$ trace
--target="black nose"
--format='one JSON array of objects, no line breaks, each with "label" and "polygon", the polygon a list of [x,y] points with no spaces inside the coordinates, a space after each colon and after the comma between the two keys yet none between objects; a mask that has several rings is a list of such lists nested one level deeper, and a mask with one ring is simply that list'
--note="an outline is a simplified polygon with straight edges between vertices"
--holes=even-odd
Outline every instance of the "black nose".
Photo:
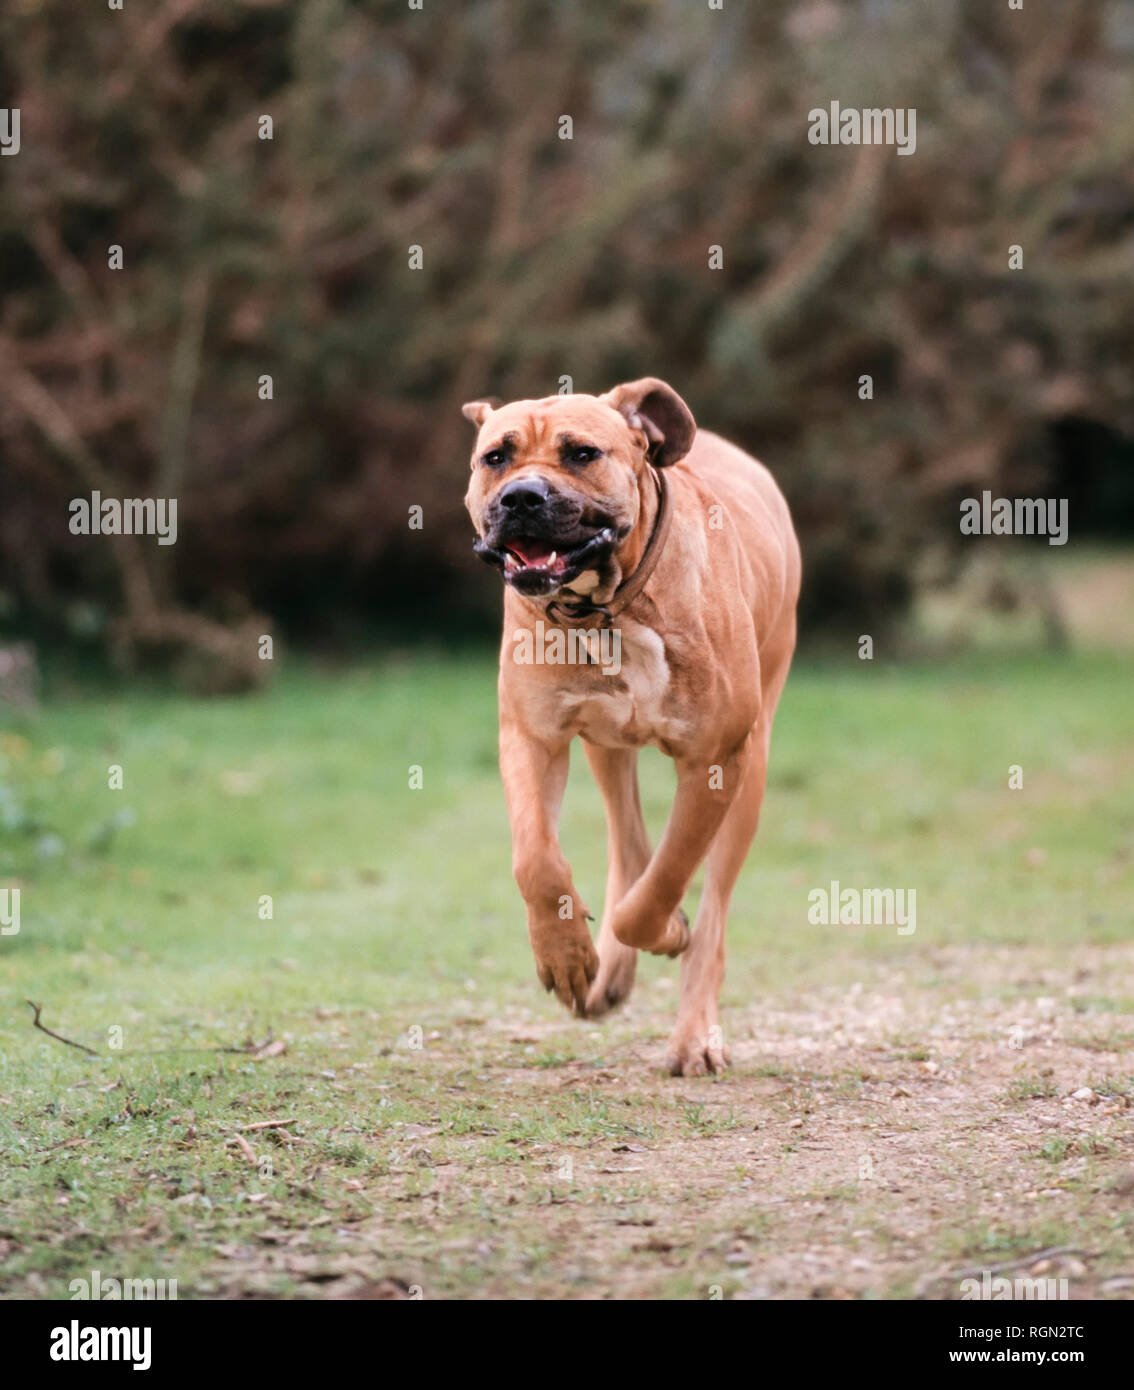
[{"label": "black nose", "polygon": [[511,513],[518,515],[530,515],[541,510],[549,499],[551,491],[547,484],[537,478],[516,479],[501,490],[498,500],[501,506]]}]

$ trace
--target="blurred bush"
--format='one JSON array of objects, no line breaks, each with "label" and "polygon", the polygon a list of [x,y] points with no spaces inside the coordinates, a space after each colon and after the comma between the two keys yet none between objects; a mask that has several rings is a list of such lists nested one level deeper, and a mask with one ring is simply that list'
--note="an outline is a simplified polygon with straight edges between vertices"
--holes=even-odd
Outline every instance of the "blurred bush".
[{"label": "blurred bush", "polygon": [[[669,378],[704,422],[768,461],[792,500],[807,557],[806,622],[849,617],[873,632],[901,611],[918,582],[948,569],[958,544],[957,499],[983,487],[1038,494],[1063,470],[1129,454],[1134,350],[1134,29],[1129,6],[1104,0],[1029,0],[1023,13],[983,0],[727,0],[723,10],[677,0],[471,1],[458,7],[338,0],[174,0],[113,10],[52,0],[12,0],[0,17],[0,101],[21,110],[21,152],[0,162],[0,571],[9,627],[104,640],[124,659],[149,651],[187,653],[231,684],[255,678],[255,632],[341,633],[380,614],[409,625],[494,611],[497,585],[473,563],[462,501],[470,433],[457,408],[467,397],[548,395],[566,374],[581,391],[646,373]],[[67,501],[97,489],[106,495],[178,497],[178,544],[71,536]],[[917,107],[917,151],[809,145],[807,112],[835,99],[845,106]],[[1010,245],[1024,247],[1024,269],[1008,270]],[[110,245],[123,247],[124,270],[108,269]],[[861,375],[873,377],[874,400],[859,399]],[[424,530],[407,526],[413,505],[424,507]],[[560,116],[573,118],[573,140],[558,139]],[[723,270],[709,269],[710,246],[723,247]]]}]

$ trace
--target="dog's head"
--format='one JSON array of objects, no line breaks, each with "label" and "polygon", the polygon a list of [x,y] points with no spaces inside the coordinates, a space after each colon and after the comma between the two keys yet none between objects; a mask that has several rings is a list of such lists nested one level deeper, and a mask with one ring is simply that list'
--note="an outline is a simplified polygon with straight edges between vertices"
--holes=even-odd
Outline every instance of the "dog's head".
[{"label": "dog's head", "polygon": [[477,532],[476,553],[502,570],[506,582],[524,595],[542,598],[569,586],[581,594],[609,587],[621,548],[637,527],[641,516],[642,479],[649,468],[670,466],[686,455],[697,430],[688,407],[671,387],[654,377],[616,386],[603,396],[576,394],[513,402],[496,408],[486,400],[466,403],[462,413],[478,427],[466,504]]}]

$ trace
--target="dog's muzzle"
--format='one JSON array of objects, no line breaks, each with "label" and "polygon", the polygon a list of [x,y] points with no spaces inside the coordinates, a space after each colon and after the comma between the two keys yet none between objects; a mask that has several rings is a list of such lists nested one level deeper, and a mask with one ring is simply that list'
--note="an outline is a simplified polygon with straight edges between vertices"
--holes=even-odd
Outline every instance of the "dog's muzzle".
[{"label": "dog's muzzle", "polygon": [[503,486],[484,513],[484,536],[474,542],[474,553],[501,570],[506,581],[522,594],[535,597],[553,593],[588,569],[600,567],[622,538],[613,520],[603,514],[588,515],[582,502],[559,491],[537,475],[512,480]]}]

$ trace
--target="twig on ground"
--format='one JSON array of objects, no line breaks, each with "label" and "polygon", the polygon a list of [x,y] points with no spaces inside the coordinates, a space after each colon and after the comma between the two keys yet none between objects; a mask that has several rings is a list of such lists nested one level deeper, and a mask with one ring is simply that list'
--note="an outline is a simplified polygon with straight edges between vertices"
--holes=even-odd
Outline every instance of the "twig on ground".
[{"label": "twig on ground", "polygon": [[246,1139],[241,1134],[236,1134],[225,1140],[225,1146],[235,1145],[240,1148],[242,1153],[249,1163],[257,1166],[257,1159],[254,1151]]},{"label": "twig on ground", "polygon": [[[284,1041],[273,1042],[271,1030],[264,1042],[257,1044],[251,1038],[244,1045],[189,1045],[159,1049],[147,1050],[145,1055],[150,1056],[175,1053],[203,1051],[250,1056],[257,1060],[283,1054],[288,1046]],[[33,1026],[66,1045],[79,1049],[92,1056],[99,1057],[105,1055],[85,1045],[67,1038],[49,1028],[41,1022],[42,1005],[26,998],[26,1002],[34,1011]],[[246,1128],[269,1128],[292,1121],[272,1121]],[[119,1056],[137,1055],[129,1052],[121,1052]]]},{"label": "twig on ground", "polygon": [[1082,1255],[1090,1258],[1092,1253],[1077,1247],[1069,1246],[1047,1247],[1014,1259],[989,1266],[982,1266],[956,1270],[947,1269],[926,1277],[919,1281],[914,1295],[920,1297],[924,1291],[935,1283],[947,1279],[958,1280],[982,1276],[987,1272],[991,1277],[1013,1269],[1034,1264],[1043,1259],[1068,1254]]},{"label": "twig on ground", "polygon": [[53,1038],[67,1045],[78,1049],[92,1056],[100,1056],[97,1051],[81,1043],[69,1039],[53,1031],[41,1022],[41,1014],[42,1006],[27,998],[25,1002],[34,1010],[33,1026],[46,1033]]}]

